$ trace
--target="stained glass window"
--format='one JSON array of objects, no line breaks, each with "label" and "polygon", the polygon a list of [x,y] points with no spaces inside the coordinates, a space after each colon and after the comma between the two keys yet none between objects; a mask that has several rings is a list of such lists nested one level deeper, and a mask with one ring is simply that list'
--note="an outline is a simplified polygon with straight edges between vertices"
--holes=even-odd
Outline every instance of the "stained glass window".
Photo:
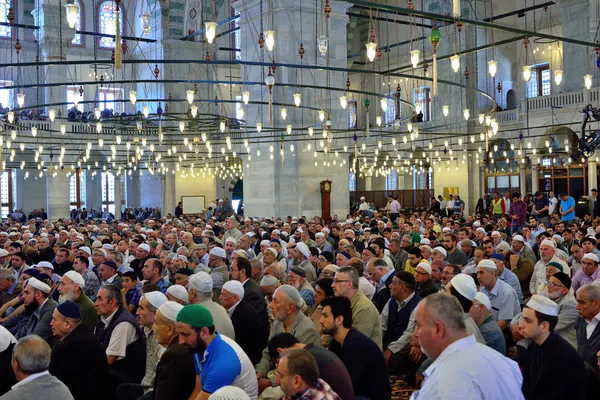
[{"label": "stained glass window", "polygon": [[[112,35],[116,35],[116,2],[108,0],[100,4],[98,15],[98,19],[99,33],[103,34]],[[115,46],[114,38],[110,37],[101,37],[99,40],[99,47],[114,48]],[[121,33],[123,33],[123,11],[121,7],[119,11],[120,15],[120,19]]]},{"label": "stained glass window", "polygon": [[356,191],[356,174],[352,172],[350,172],[349,177],[349,191]]},{"label": "stained glass window", "polygon": [[[0,0],[0,22],[8,22],[7,16],[11,4],[10,0]],[[0,37],[6,37],[10,38],[12,35],[12,31],[10,26],[0,26]]]},{"label": "stained glass window", "polygon": [[[74,0],[74,4],[75,4],[79,7],[78,12],[77,23],[74,30],[78,31],[82,30],[82,20],[83,16],[82,11],[82,6],[80,1],[76,0]],[[72,42],[73,45],[82,45],[82,35],[80,34],[75,33]]]}]

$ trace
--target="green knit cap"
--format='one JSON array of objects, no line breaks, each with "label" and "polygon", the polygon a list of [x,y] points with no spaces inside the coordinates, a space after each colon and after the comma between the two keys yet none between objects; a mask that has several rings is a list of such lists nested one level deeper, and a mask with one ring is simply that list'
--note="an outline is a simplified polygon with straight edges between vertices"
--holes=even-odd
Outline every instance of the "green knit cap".
[{"label": "green knit cap", "polygon": [[564,272],[563,270],[563,266],[559,263],[554,261],[547,264],[547,267],[553,267],[557,268],[560,272]]},{"label": "green knit cap", "polygon": [[195,304],[191,305],[187,305],[182,308],[177,315],[177,322],[181,322],[191,326],[195,328],[201,328],[214,326],[213,318],[211,312],[206,308],[200,305]]}]

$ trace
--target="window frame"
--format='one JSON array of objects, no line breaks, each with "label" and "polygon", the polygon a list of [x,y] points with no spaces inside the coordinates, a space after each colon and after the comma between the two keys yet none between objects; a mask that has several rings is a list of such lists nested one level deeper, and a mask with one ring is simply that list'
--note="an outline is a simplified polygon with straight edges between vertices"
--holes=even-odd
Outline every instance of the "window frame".
[{"label": "window frame", "polygon": [[415,103],[420,100],[418,100],[418,92],[421,91],[425,93],[424,97],[423,112],[423,121],[421,122],[426,122],[431,120],[431,86],[421,86],[413,89],[413,104],[417,104]]},{"label": "window frame", "polygon": [[[358,109],[357,100],[349,100],[347,103],[347,115],[348,129],[356,129],[358,124]],[[352,123],[352,118],[354,115],[355,119],[354,123]]]},{"label": "window frame", "polygon": [[[106,103],[113,103],[116,107],[112,109],[114,113],[122,113],[123,103],[122,101],[124,97],[124,92],[122,88],[116,88],[100,87],[98,90],[98,94],[97,101],[99,106],[102,111],[107,109]],[[115,96],[112,101],[107,101],[105,98],[107,94],[112,94]],[[104,96],[104,99],[101,97]]]},{"label": "window frame", "polygon": [[[10,217],[11,211],[14,211],[14,187],[15,189],[14,182],[14,169],[5,169],[0,176],[0,181],[5,172],[8,180],[7,184],[8,196],[8,202],[6,203],[1,201],[1,194],[0,197],[0,216],[2,219]],[[1,215],[1,208],[8,207],[8,212],[6,217]]]},{"label": "window frame", "polygon": [[[526,93],[525,94],[525,98],[533,98],[546,96],[550,96],[552,93],[552,80],[550,75],[549,80],[550,82],[548,95],[543,93],[543,72],[547,70],[550,74],[550,67],[549,63],[545,63],[531,66],[532,79],[526,83],[525,88]],[[535,88],[537,88],[537,95],[533,96],[529,96],[529,91],[530,85],[535,85]]]},{"label": "window frame", "polygon": [[[101,17],[100,12],[102,5],[108,2],[115,3],[115,7],[117,3],[113,0],[106,0],[99,2],[96,8],[96,21],[98,33],[105,34],[102,32],[100,32],[101,21]],[[102,45],[102,39],[105,38],[100,36],[96,38],[96,42],[99,49],[110,50],[120,51],[120,42],[118,45],[115,40],[115,47],[106,46]],[[121,21],[122,28],[121,31],[121,36],[124,36],[126,33],[126,25],[125,21],[126,15],[126,11],[122,1],[120,5]]]},{"label": "window frame", "polygon": [[11,109],[13,108],[14,96],[14,89],[2,89],[6,86],[12,86],[15,84],[11,81],[7,80],[0,80],[0,90],[7,90],[8,94],[7,98],[8,100],[8,104],[2,104],[3,107],[8,107]]},{"label": "window frame", "polygon": [[[101,183],[101,208],[100,212],[103,212],[103,209],[106,207],[109,213],[115,215],[115,198],[114,187],[115,177],[113,173],[108,171],[102,171],[100,175]],[[110,180],[109,176],[113,176],[113,185],[112,200],[110,200]],[[111,205],[113,209],[113,212],[111,212]]]},{"label": "window frame", "polygon": [[[83,3],[83,0],[73,0],[78,4],[79,8],[79,20],[80,26],[79,30],[81,31],[85,31],[85,7]],[[71,40],[71,46],[80,48],[85,47],[85,35],[79,34],[81,39],[81,43],[75,43]],[[75,29],[75,35],[78,35],[77,34],[77,26]],[[74,35],[73,41],[75,39]]]},{"label": "window frame", "polygon": [[[11,40],[16,36],[14,27],[8,27],[10,31],[10,35],[6,36],[4,36],[0,35],[0,40]],[[17,12],[15,9],[13,0],[6,0],[7,5],[8,3],[8,8],[13,8],[14,13],[15,11],[15,17]],[[8,23],[8,21],[6,17],[8,13],[8,9],[7,12],[5,16],[4,17],[4,21],[0,21],[0,22],[4,22]]]},{"label": "window frame", "polygon": [[[81,180],[80,169],[76,169],[73,174],[69,178],[69,188],[71,191],[71,181],[72,177],[75,177],[75,190],[76,200],[72,202],[70,197],[70,207],[72,211],[73,206],[77,209],[82,208],[82,204],[85,204],[82,202],[81,189]],[[69,191],[69,198],[71,194]]]}]

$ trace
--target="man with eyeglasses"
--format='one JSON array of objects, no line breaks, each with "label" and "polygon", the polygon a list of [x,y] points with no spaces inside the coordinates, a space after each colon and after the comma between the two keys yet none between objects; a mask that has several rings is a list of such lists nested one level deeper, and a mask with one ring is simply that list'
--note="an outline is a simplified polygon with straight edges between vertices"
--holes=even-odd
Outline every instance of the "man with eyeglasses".
[{"label": "man with eyeglasses", "polygon": [[453,264],[449,264],[443,267],[442,274],[441,282],[442,284],[442,290],[451,281],[453,277],[461,273],[461,268],[458,266]]},{"label": "man with eyeglasses", "polygon": [[573,276],[572,283],[573,290],[576,292],[582,286],[587,284],[591,284],[600,279],[600,269],[598,268],[599,260],[598,256],[592,253],[586,253],[582,258],[582,270],[578,272]]},{"label": "man with eyeglasses", "polygon": [[572,283],[571,278],[563,272],[557,272],[548,278],[547,285],[547,297],[554,301],[559,306],[558,323],[555,328],[555,332],[569,343],[575,348],[577,348],[577,341],[575,328],[575,324],[577,317],[577,303],[575,297],[570,291]]}]

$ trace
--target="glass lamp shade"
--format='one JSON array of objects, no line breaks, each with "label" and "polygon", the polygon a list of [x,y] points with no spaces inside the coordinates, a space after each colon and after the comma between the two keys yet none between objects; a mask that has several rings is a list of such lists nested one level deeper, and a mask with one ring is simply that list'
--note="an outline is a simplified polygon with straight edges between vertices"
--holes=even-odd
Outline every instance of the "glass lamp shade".
[{"label": "glass lamp shade", "polygon": [[250,93],[249,91],[246,91],[242,92],[242,100],[246,106],[249,102],[250,97]]},{"label": "glass lamp shade", "polygon": [[205,22],[205,36],[208,43],[213,43],[214,40],[216,36],[216,32],[217,24],[216,22]]},{"label": "glass lamp shade", "polygon": [[588,74],[584,76],[584,84],[585,88],[589,90],[591,88],[592,84],[592,75],[590,74]]},{"label": "glass lamp shade", "polygon": [[131,103],[135,106],[135,105],[137,101],[137,92],[133,90],[131,91],[129,91],[129,98]]},{"label": "glass lamp shade", "polygon": [[32,136],[35,137],[37,136],[37,131],[38,131],[37,127],[32,127],[31,130]]},{"label": "glass lamp shade", "polygon": [[56,115],[56,111],[55,109],[51,109],[48,111],[48,115],[51,122],[53,122],[55,119]]},{"label": "glass lamp shade", "polygon": [[522,72],[523,80],[528,83],[531,78],[531,67],[529,66],[523,66],[522,68]]},{"label": "glass lamp shade", "polygon": [[308,133],[310,137],[312,137],[314,133],[314,128],[310,127],[308,129]]},{"label": "glass lamp shade", "polygon": [[495,76],[497,72],[497,61],[495,60],[489,60],[488,63],[488,69],[489,73],[492,78],[495,77]]},{"label": "glass lamp shade", "polygon": [[347,107],[347,97],[345,96],[341,96],[339,97],[340,103],[341,108],[345,110]]},{"label": "glass lamp shade", "polygon": [[281,116],[282,120],[285,120],[287,117],[287,109],[286,107],[282,107],[280,111]]},{"label": "glass lamp shade", "polygon": [[265,41],[265,45],[267,46],[268,51],[272,51],[274,47],[275,43],[275,31],[273,30],[269,30],[264,32]]},{"label": "glass lamp shade", "polygon": [[76,27],[78,20],[79,7],[77,4],[73,3],[67,3],[69,4],[65,4],[66,18],[70,28],[73,29]]},{"label": "glass lamp shade", "polygon": [[97,133],[101,133],[102,129],[102,123],[98,122],[100,123],[97,123],[96,128]]},{"label": "glass lamp shade", "polygon": [[325,114],[324,110],[319,110],[318,114],[319,118],[320,121],[323,122],[325,118]]},{"label": "glass lamp shade", "polygon": [[196,118],[198,111],[198,107],[196,105],[192,105],[190,108],[191,112],[193,118]]},{"label": "glass lamp shade", "polygon": [[221,133],[223,133],[225,131],[226,125],[225,121],[220,121],[219,128]]},{"label": "glass lamp shade", "polygon": [[194,99],[194,94],[195,94],[194,90],[187,90],[186,92],[186,96],[187,100],[190,105],[193,103]]},{"label": "glass lamp shade", "polygon": [[321,55],[321,56],[325,56],[327,52],[328,48],[329,39],[324,35],[321,35],[318,39],[318,48]]},{"label": "glass lamp shade", "polygon": [[382,118],[381,116],[377,116],[376,119],[377,126],[381,126],[382,124]]},{"label": "glass lamp shade", "polygon": [[275,83],[275,79],[273,75],[272,75],[270,71],[269,70],[269,74],[266,76],[265,80],[265,84],[269,87],[275,86],[274,85]]},{"label": "glass lamp shade", "polygon": [[144,105],[143,108],[143,114],[145,118],[146,116],[146,119],[149,115],[149,107],[146,105]]},{"label": "glass lamp shade", "polygon": [[465,120],[468,120],[470,116],[470,110],[468,109],[464,109],[463,111],[463,115]]},{"label": "glass lamp shade", "polygon": [[563,77],[563,70],[555,70],[554,73],[555,84],[558,85],[560,85],[562,81]]},{"label": "glass lamp shade", "polygon": [[491,121],[491,117],[490,115],[486,115],[485,118],[485,123],[486,125],[490,125]]},{"label": "glass lamp shade", "polygon": [[291,134],[292,130],[292,125],[287,125],[286,128],[286,132],[289,134]]},{"label": "glass lamp shade", "polygon": [[18,107],[23,107],[25,99],[25,94],[23,93],[18,93],[17,96],[17,104],[20,106]]},{"label": "glass lamp shade", "polygon": [[14,112],[11,111],[7,113],[8,122],[12,124],[14,121]]},{"label": "glass lamp shade", "polygon": [[259,134],[262,130],[262,123],[257,123],[256,125],[256,129]]},{"label": "glass lamp shade", "polygon": [[407,123],[407,128],[408,132],[412,132],[413,128],[413,126],[411,122]]},{"label": "glass lamp shade", "polygon": [[301,93],[294,93],[293,95],[294,99],[294,103],[296,107],[299,107],[301,104]]},{"label": "glass lamp shade", "polygon": [[374,42],[368,42],[366,45],[367,57],[370,62],[374,62],[375,56],[376,58],[377,48],[377,44]]},{"label": "glass lamp shade", "polygon": [[447,117],[449,114],[449,106],[447,105],[443,105],[442,108],[442,112],[444,117]]},{"label": "glass lamp shade", "polygon": [[451,67],[454,72],[458,72],[460,68],[460,56],[457,54],[455,54],[450,57],[451,63]]},{"label": "glass lamp shade", "polygon": [[484,123],[485,119],[485,115],[483,114],[479,114],[479,123],[482,124]]},{"label": "glass lamp shade", "polygon": [[387,99],[383,98],[381,99],[380,100],[380,106],[383,112],[387,111]]},{"label": "glass lamp shade", "polygon": [[410,52],[411,56],[410,57],[413,68],[416,68],[419,62],[420,51],[415,49]]},{"label": "glass lamp shade", "polygon": [[94,114],[96,119],[100,119],[101,117],[101,112],[100,108],[95,108],[94,110]]},{"label": "glass lamp shade", "polygon": [[144,34],[149,34],[151,29],[151,14],[149,13],[144,13],[140,16],[141,20],[141,24]]},{"label": "glass lamp shade", "polygon": [[180,132],[182,132],[183,134],[185,127],[185,123],[184,121],[180,121],[179,124],[179,128]]}]

